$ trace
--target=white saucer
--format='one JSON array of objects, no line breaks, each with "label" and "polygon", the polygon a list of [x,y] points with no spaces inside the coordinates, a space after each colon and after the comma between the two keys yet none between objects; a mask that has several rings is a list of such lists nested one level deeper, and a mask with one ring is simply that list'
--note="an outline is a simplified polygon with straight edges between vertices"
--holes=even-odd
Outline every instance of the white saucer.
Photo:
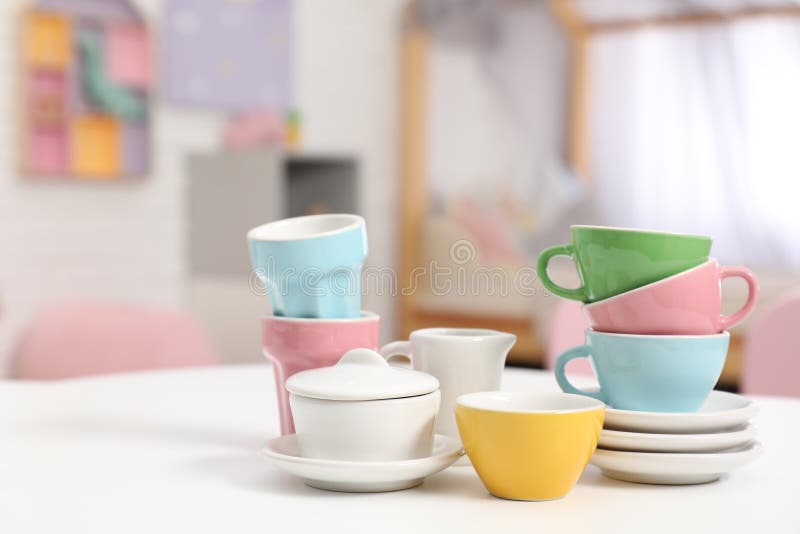
[{"label": "white saucer", "polygon": [[751,462],[762,453],[763,447],[756,441],[743,446],[714,453],[655,453],[616,451],[597,449],[591,460],[592,464],[600,468],[605,476],[623,481],[640,483],[678,485],[707,483],[718,479],[721,475]]},{"label": "white saucer", "polygon": [[305,484],[319,489],[344,492],[380,492],[402,490],[422,484],[424,478],[439,472],[451,465],[465,453],[461,445],[456,439],[437,434],[434,439],[432,456],[409,460],[382,462],[358,462],[304,458],[300,456],[296,435],[292,434],[273,439],[266,444],[263,451],[279,468],[304,479]]},{"label": "white saucer", "polygon": [[756,435],[755,427],[747,425],[720,432],[701,434],[662,434],[640,433],[603,429],[600,437],[598,446],[604,449],[645,452],[712,452],[739,446],[755,439]]},{"label": "white saucer", "polygon": [[639,432],[664,433],[710,433],[728,429],[745,424],[757,411],[755,404],[748,398],[734,394],[715,390],[711,392],[707,400],[698,412],[686,413],[669,413],[632,411],[607,408],[604,426],[609,429]]}]

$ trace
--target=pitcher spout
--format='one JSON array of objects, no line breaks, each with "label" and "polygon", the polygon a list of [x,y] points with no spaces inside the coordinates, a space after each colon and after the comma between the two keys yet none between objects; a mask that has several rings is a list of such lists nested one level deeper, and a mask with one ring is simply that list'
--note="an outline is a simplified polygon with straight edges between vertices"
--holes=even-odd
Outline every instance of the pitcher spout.
[{"label": "pitcher spout", "polygon": [[506,356],[514,345],[517,339],[516,335],[504,332],[497,331],[494,336],[489,338],[494,345],[494,350]]}]

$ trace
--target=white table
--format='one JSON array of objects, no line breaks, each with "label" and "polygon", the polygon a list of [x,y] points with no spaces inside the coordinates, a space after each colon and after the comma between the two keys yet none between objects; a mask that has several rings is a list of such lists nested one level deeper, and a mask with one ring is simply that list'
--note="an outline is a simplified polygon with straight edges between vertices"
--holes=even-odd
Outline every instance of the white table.
[{"label": "white table", "polygon": [[[590,465],[572,492],[563,500],[535,503],[505,501],[489,496],[470,467],[453,467],[429,479],[419,488],[386,494],[339,494],[307,488],[301,481],[277,470],[258,452],[263,443],[278,433],[276,401],[271,370],[266,364],[126,375],[43,384],[0,381],[0,532],[154,533],[406,532],[558,532],[562,533],[623,532],[800,532],[800,400],[760,398],[761,411],[756,420],[766,452],[758,461],[712,484],[683,487],[637,485],[607,479]],[[510,390],[556,390],[550,373],[523,370],[507,370],[504,387]]]}]

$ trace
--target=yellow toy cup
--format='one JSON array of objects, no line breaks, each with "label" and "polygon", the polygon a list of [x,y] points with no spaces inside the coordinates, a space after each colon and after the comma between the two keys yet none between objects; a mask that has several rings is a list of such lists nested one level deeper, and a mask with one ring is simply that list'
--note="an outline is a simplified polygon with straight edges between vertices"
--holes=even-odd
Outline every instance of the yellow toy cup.
[{"label": "yellow toy cup", "polygon": [[566,495],[575,484],[594,453],[603,425],[606,405],[596,399],[572,394],[554,393],[501,392],[496,391],[466,394],[457,398],[455,411],[458,427],[465,450],[485,487],[495,496],[508,499],[533,501],[558,499]]}]

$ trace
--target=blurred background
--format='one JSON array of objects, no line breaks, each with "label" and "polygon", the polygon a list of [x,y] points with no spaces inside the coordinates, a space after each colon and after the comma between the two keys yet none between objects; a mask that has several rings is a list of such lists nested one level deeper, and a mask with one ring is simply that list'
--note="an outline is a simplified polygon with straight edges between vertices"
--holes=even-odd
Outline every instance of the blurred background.
[{"label": "blurred background", "polygon": [[[625,226],[714,236],[713,254],[722,264],[750,266],[761,280],[758,310],[737,329],[720,387],[741,389],[748,373],[773,374],[769,356],[748,357],[748,337],[761,323],[800,322],[788,302],[800,299],[800,149],[800,3],[793,0],[135,0],[6,0],[0,4],[0,115],[0,362],[8,377],[51,378],[132,369],[217,362],[225,364],[262,361],[259,319],[270,307],[252,278],[244,234],[253,226],[285,217],[324,212],[355,212],[367,218],[370,250],[363,308],[381,314],[383,342],[425,326],[477,326],[512,331],[519,337],[510,364],[543,367],[563,343],[581,344],[584,325],[579,309],[547,294],[537,281],[507,284],[530,271],[541,248],[569,240],[569,224]],[[737,310],[746,297],[745,285],[724,283],[724,310]],[[575,269],[566,261],[553,266],[554,280],[577,284]],[[450,286],[414,273],[449,268]],[[34,353],[47,354],[38,369],[23,362]],[[489,273],[476,284],[459,284],[478,270]],[[796,352],[787,340],[777,351]]]}]

